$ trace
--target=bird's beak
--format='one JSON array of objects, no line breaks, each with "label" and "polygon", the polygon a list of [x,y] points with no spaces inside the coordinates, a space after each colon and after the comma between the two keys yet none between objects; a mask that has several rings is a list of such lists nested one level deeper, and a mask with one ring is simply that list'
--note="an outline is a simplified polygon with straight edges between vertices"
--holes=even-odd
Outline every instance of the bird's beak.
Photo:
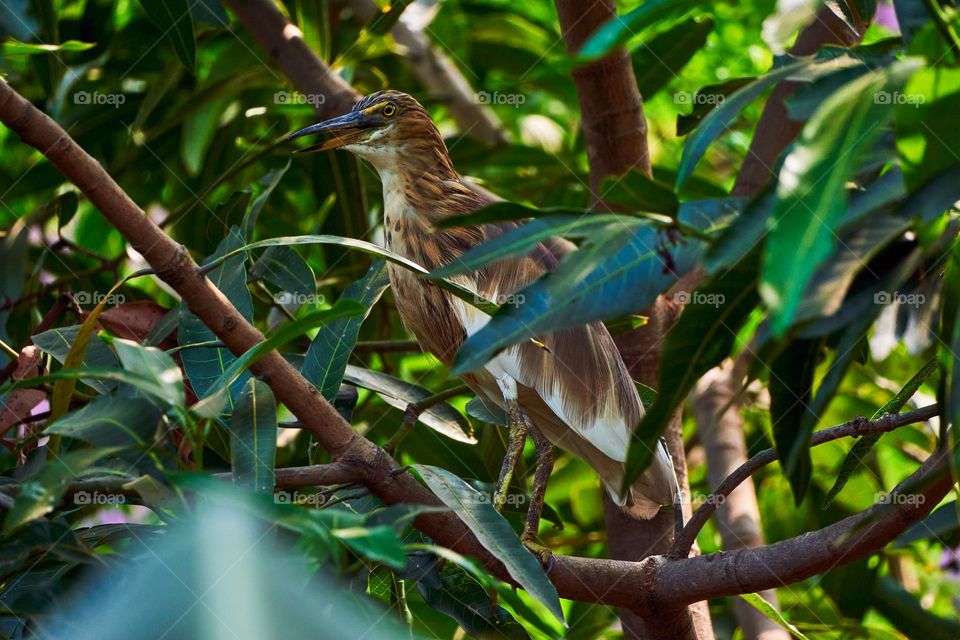
[{"label": "bird's beak", "polygon": [[383,121],[379,118],[360,111],[356,111],[318,123],[306,127],[288,135],[287,141],[307,135],[327,133],[333,135],[322,143],[296,150],[297,153],[315,152],[338,148],[364,140],[376,129],[383,126]]}]

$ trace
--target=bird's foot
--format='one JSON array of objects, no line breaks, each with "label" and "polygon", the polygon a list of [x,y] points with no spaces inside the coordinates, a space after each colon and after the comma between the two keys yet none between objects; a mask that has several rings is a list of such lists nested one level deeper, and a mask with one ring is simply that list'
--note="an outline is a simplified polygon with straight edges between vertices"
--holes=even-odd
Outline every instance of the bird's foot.
[{"label": "bird's foot", "polygon": [[533,534],[525,532],[521,536],[521,542],[528,550],[538,558],[545,572],[549,574],[555,564],[554,554],[550,548],[538,542]]}]

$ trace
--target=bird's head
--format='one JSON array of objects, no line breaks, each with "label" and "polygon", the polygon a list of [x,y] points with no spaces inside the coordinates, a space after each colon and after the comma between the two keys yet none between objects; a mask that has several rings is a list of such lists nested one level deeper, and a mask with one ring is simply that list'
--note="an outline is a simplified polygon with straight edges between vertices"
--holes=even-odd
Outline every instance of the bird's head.
[{"label": "bird's head", "polygon": [[369,161],[379,170],[415,169],[421,165],[434,171],[447,169],[449,165],[446,146],[430,115],[418,101],[408,94],[391,89],[374,93],[360,99],[349,113],[303,128],[289,135],[289,139],[318,134],[329,136],[325,141],[297,151],[304,153],[343,148]]}]

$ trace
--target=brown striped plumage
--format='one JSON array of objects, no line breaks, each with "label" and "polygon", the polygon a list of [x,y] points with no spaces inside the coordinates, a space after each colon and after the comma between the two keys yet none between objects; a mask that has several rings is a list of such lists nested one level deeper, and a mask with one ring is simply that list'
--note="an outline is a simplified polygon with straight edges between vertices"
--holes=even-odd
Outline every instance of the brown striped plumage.
[{"label": "brown striped plumage", "polygon": [[[483,369],[464,376],[464,381],[485,400],[506,409],[502,380],[505,376],[515,380],[519,405],[531,422],[551,443],[585,459],[597,471],[610,494],[633,516],[648,518],[673,500],[674,478],[669,459],[662,450],[628,496],[619,495],[628,434],[642,415],[642,406],[631,379],[606,328],[600,322],[539,337],[546,349],[527,342],[506,350]],[[341,146],[369,161],[377,169],[383,183],[385,236],[388,247],[430,270],[454,261],[470,248],[516,225],[512,223],[438,230],[433,223],[446,217],[473,212],[491,201],[468,187],[454,169],[441,135],[426,110],[409,94],[384,90],[361,99],[354,108],[355,117],[374,124],[341,135],[342,144],[324,144],[317,147]],[[468,335],[477,330],[488,319],[484,314],[407,270],[390,265],[390,281],[401,318],[423,347],[448,366]],[[557,257],[543,244],[526,257],[503,260],[459,281],[486,298],[501,302],[556,265]]]}]

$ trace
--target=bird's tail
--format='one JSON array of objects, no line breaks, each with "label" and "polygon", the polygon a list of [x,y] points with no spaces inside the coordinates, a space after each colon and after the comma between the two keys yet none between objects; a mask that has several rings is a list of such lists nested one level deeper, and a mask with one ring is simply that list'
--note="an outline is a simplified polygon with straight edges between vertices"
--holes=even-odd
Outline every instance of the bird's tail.
[{"label": "bird's tail", "polygon": [[632,486],[628,496],[620,496],[615,492],[611,491],[612,496],[622,508],[624,512],[633,518],[647,520],[652,518],[660,511],[661,507],[674,505],[679,492],[678,483],[670,455],[662,439],[658,446],[653,460],[644,472]]}]

